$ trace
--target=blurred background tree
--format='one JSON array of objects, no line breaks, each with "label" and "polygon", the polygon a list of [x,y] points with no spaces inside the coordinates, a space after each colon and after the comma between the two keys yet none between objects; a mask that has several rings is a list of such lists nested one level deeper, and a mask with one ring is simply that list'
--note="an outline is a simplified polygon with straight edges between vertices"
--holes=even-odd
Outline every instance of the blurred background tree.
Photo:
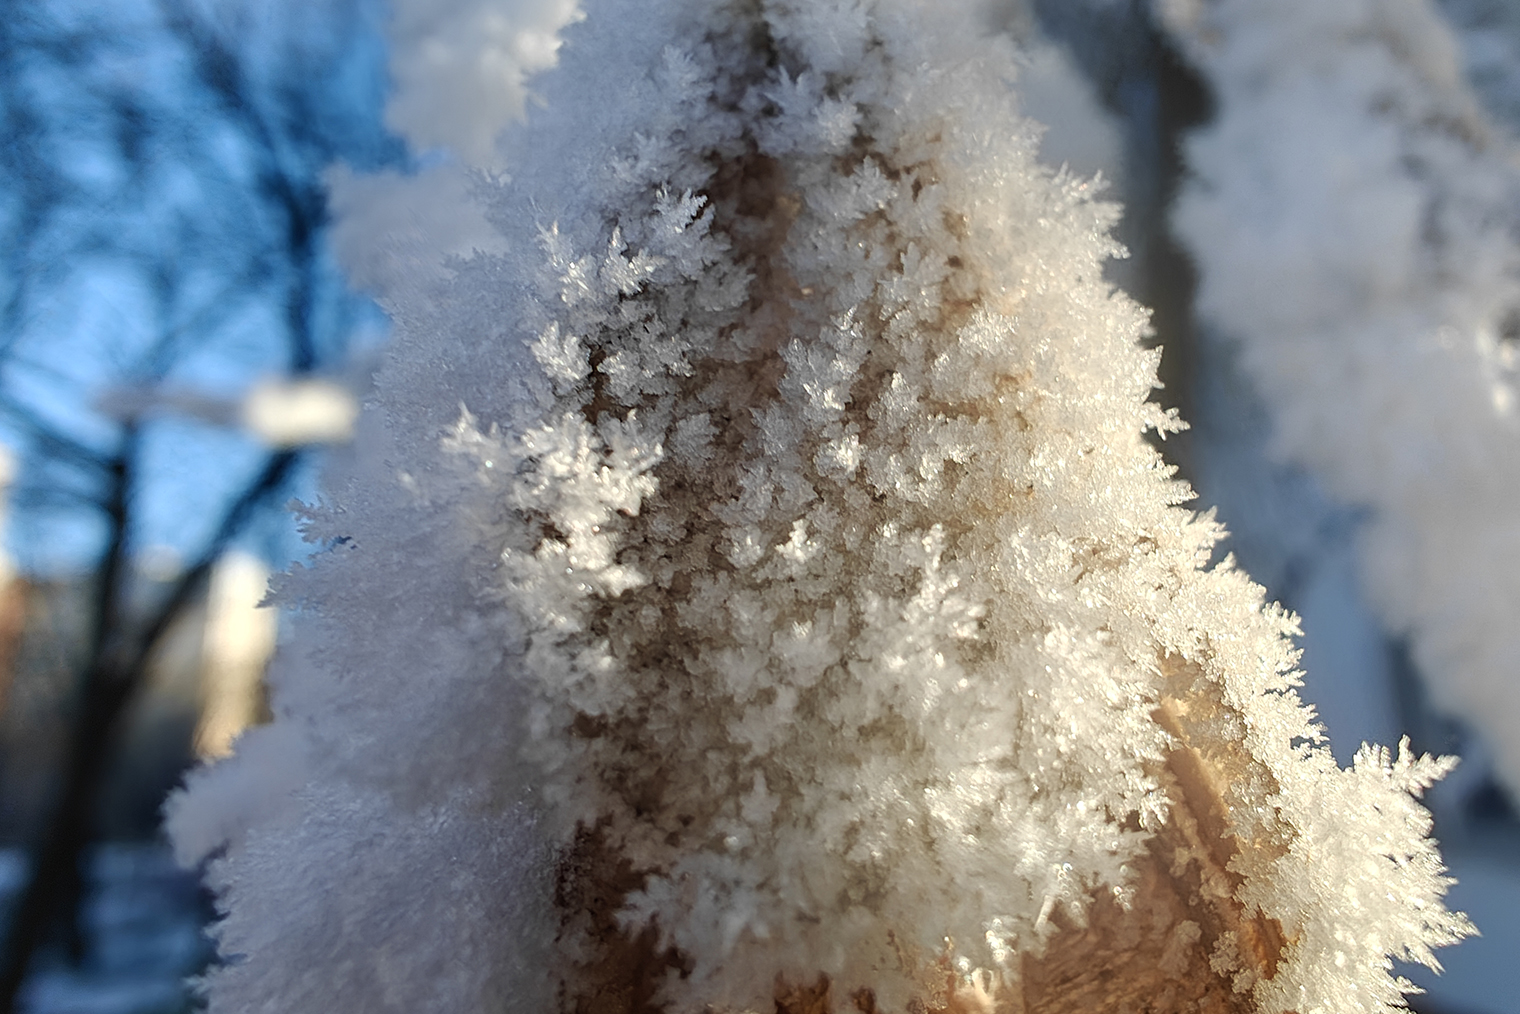
[{"label": "blurred background tree", "polygon": [[[0,602],[0,838],[28,856],[11,871],[14,890],[0,961],[0,1007],[10,1010],[39,953],[55,943],[76,962],[98,959],[79,912],[91,842],[153,837],[159,801],[192,758],[202,610],[215,572],[222,596],[256,597],[263,578],[218,565],[232,550],[283,565],[297,544],[284,503],[310,486],[315,445],[343,437],[354,400],[341,384],[384,329],[379,311],[348,288],[325,246],[329,219],[323,173],[339,161],[373,171],[403,154],[380,124],[385,85],[381,7],[366,0],[296,2],[10,0],[0,15],[0,258],[0,440],[12,450],[8,543],[15,577]],[[150,671],[170,672],[175,651],[190,662],[177,699],[143,704]],[[203,730],[202,751],[223,749],[238,720],[223,701],[220,728]]]}]

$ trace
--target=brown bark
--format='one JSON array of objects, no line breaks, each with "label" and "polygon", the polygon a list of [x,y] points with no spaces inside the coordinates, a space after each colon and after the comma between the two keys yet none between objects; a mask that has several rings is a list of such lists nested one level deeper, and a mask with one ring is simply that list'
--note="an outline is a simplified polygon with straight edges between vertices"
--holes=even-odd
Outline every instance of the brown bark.
[{"label": "brown bark", "polygon": [[1124,905],[1110,892],[1096,893],[1085,926],[1065,925],[1038,958],[1025,958],[1018,997],[1000,1001],[997,1009],[1026,1014],[1242,1014],[1256,1010],[1251,987],[1275,975],[1289,944],[1279,923],[1258,911],[1247,911],[1236,897],[1244,878],[1235,861],[1248,851],[1257,862],[1282,855],[1289,832],[1273,818],[1246,829],[1234,814],[1247,797],[1259,802],[1277,791],[1275,781],[1244,746],[1244,725],[1213,684],[1197,667],[1171,656],[1161,661],[1168,692],[1153,713],[1156,721],[1173,736],[1173,747],[1159,776],[1171,802],[1168,819],[1134,866],[1133,890]]},{"label": "brown bark", "polygon": [[599,829],[582,829],[568,853],[561,859],[556,880],[556,904],[563,915],[561,936],[576,935],[595,944],[595,961],[579,966],[561,983],[560,1010],[568,1014],[661,1014],[653,999],[662,979],[671,969],[679,973],[688,969],[677,951],[659,949],[657,931],[652,927],[630,937],[618,924],[616,917],[628,894],[642,885],[644,878],[609,847]]}]

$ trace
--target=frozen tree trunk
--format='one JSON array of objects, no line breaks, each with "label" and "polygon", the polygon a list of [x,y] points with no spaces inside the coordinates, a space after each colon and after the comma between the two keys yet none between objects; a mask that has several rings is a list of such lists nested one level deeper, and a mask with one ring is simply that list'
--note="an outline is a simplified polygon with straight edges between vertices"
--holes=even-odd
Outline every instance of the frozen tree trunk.
[{"label": "frozen tree trunk", "polygon": [[1145,316],[1100,277],[1115,209],[1094,201],[1091,184],[1035,162],[1035,127],[1017,114],[1012,54],[975,32],[971,8],[928,15],[911,3],[613,2],[591,6],[542,86],[547,110],[510,141],[509,173],[479,183],[503,253],[455,263],[453,280],[392,296],[402,333],[355,473],[311,519],[312,535],[342,542],[281,592],[309,609],[305,631],[276,681],[277,721],[176,803],[171,824],[187,859],[224,849],[212,872],[230,913],[218,932],[223,951],[249,956],[211,977],[212,1010],[909,1011],[1383,1011],[1401,999],[1388,954],[1423,960],[1467,927],[1440,904],[1446,881],[1414,798],[1442,765],[1370,749],[1339,771],[1295,695],[1290,621],[1229,565],[1208,569],[1216,526],[1176,505],[1188,498],[1143,435],[1179,424],[1148,401],[1156,358],[1138,347]]}]

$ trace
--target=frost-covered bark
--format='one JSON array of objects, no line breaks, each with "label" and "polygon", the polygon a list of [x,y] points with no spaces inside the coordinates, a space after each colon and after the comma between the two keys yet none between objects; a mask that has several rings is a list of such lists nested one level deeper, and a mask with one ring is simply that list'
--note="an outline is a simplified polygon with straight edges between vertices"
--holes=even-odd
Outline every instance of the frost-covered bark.
[{"label": "frost-covered bark", "polygon": [[1176,224],[1201,264],[1200,313],[1241,345],[1241,362],[1272,407],[1278,451],[1312,470],[1335,496],[1370,511],[1362,548],[1365,587],[1392,630],[1408,636],[1421,671],[1430,676],[1436,702],[1463,714],[1489,736],[1508,785],[1520,787],[1520,682],[1515,677],[1520,651],[1520,520],[1514,509],[1520,465],[1514,339],[1520,323],[1520,250],[1515,209],[1520,190],[1516,147],[1489,125],[1463,75],[1460,53],[1438,10],[1426,0],[1326,3],[1305,0],[1178,2],[1169,5],[1170,21],[1218,95],[1219,118],[1189,146],[1189,163],[1197,178],[1178,208]]},{"label": "frost-covered bark", "polygon": [[223,952],[248,956],[211,977],[212,1010],[1122,1010],[1380,1011],[1400,1000],[1387,955],[1421,959],[1466,928],[1440,904],[1445,885],[1417,793],[1442,766],[1370,750],[1339,771],[1293,691],[1291,622],[1229,565],[1205,570],[1218,529],[1192,512],[1143,432],[1178,425],[1148,402],[1156,357],[1137,348],[1144,313],[1100,278],[1114,213],[1081,181],[1037,164],[1035,127],[1017,114],[1011,53],[971,32],[972,12],[907,4],[606,0],[567,33],[559,69],[540,81],[547,109],[509,140],[510,174],[481,185],[504,252],[458,263],[448,285],[395,297],[400,334],[353,477],[310,519],[314,536],[342,541],[280,590],[307,617],[276,684],[277,720],[176,804],[171,823],[186,859],[225,849],[212,869],[230,914],[219,930]]}]

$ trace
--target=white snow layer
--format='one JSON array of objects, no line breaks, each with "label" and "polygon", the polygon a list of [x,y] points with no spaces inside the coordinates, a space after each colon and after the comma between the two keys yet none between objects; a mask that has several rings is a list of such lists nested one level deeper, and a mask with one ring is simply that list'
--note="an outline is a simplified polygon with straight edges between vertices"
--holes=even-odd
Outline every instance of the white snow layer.
[{"label": "white snow layer", "polygon": [[1200,265],[1199,309],[1204,318],[1241,344],[1241,362],[1271,405],[1278,453],[1313,470],[1331,493],[1369,512],[1361,549],[1364,586],[1390,628],[1408,639],[1438,704],[1467,718],[1494,744],[1502,777],[1520,791],[1520,557],[1520,417],[1516,413],[1516,339],[1520,334],[1520,148],[1490,127],[1463,75],[1460,53],[1449,28],[1427,0],[1319,2],[1315,0],[1177,0],[1167,6],[1172,26],[1208,79],[1218,102],[1218,119],[1187,145],[1192,181],[1183,195],[1174,222]]},{"label": "white snow layer", "polygon": [[[1138,869],[1162,854],[1161,876],[1190,877],[1235,929],[1136,917],[1137,934],[1162,934],[1169,954],[1204,947],[1206,970],[1267,1014],[1389,1010],[1401,1002],[1389,955],[1424,961],[1468,927],[1440,903],[1447,884],[1417,794],[1444,766],[1367,748],[1341,771],[1296,696],[1291,621],[1229,564],[1206,570],[1218,528],[1193,512],[1143,432],[1179,426],[1149,401],[1156,356],[1139,348],[1144,312],[1101,280],[1116,208],[1094,201],[1089,182],[1037,163],[1038,127],[1020,116],[1007,43],[978,36],[967,9],[885,0],[601,0],[566,32],[558,67],[535,82],[545,106],[507,139],[507,171],[476,184],[499,241],[430,284],[391,293],[398,334],[348,476],[307,516],[311,536],[333,547],[277,586],[299,629],[272,676],[276,722],[245,737],[234,760],[201,772],[171,806],[170,825],[185,862],[208,856],[227,916],[215,932],[229,962],[209,977],[212,1011],[603,1010],[593,988],[619,961],[618,940],[641,940],[666,963],[649,1000],[670,1011],[775,1010],[778,985],[829,977],[841,1002],[867,988],[881,1011],[920,1009],[936,976],[951,1008],[1007,1007],[1025,971],[1103,904],[1118,913],[1145,895]],[[1217,799],[1222,836],[1211,846],[1178,779],[1179,764]],[[1270,963],[1251,962],[1246,923],[1281,931]],[[1195,844],[1150,852],[1169,826]]]}]

